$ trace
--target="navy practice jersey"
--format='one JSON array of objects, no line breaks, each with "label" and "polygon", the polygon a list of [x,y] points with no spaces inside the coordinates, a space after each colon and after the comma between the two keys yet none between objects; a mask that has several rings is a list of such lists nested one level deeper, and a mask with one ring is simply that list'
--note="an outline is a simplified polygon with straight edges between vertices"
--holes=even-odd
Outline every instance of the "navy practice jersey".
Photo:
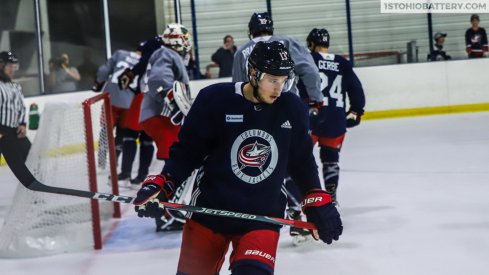
[{"label": "navy practice jersey", "polygon": [[[279,217],[283,217],[286,204],[286,197],[283,184],[287,170],[303,192],[320,187],[317,167],[312,151],[313,146],[308,131],[308,114],[307,109],[298,96],[291,93],[284,93],[271,105],[254,104],[243,97],[242,89],[244,82],[215,84],[205,88],[199,93],[179,133],[179,142],[173,144],[170,150],[170,158],[166,163],[163,171],[173,177],[178,184],[186,179],[194,169],[200,168],[192,195],[191,204],[210,208]],[[278,230],[279,227],[271,224],[203,215],[195,213],[190,217],[216,232],[230,234],[234,233],[239,234],[255,229],[271,229]]]},{"label": "navy practice jersey", "polygon": [[[319,68],[319,73],[321,80],[321,90],[325,98],[324,103],[325,106],[321,109],[318,126],[312,129],[312,134],[321,137],[336,137],[346,133],[346,95],[348,95],[351,110],[363,115],[365,103],[365,95],[360,81],[354,72],[351,63],[341,56],[327,53],[312,52],[311,54],[317,67]],[[298,86],[302,98],[307,98],[307,96],[303,91],[302,85],[300,82]]]}]

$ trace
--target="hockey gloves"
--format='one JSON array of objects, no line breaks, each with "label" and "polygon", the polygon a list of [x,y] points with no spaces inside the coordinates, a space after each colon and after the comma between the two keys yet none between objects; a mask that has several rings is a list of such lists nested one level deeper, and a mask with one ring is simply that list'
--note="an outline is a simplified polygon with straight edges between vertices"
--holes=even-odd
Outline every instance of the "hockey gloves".
[{"label": "hockey gloves", "polygon": [[118,78],[118,85],[121,90],[126,89],[127,89],[132,82],[135,77],[134,73],[128,68],[126,68],[123,72]]},{"label": "hockey gloves", "polygon": [[312,130],[316,128],[319,122],[319,113],[322,106],[322,102],[311,101],[307,102],[307,103],[309,107],[309,115],[310,129]]},{"label": "hockey gloves", "polygon": [[147,176],[138,192],[136,197],[134,201],[135,209],[139,217],[151,217],[153,218],[161,216],[164,210],[164,206],[159,202],[167,202],[175,190],[175,185],[166,175],[163,174],[159,175],[151,175]]},{"label": "hockey gloves", "polygon": [[338,240],[343,230],[342,222],[339,214],[335,206],[332,202],[331,196],[326,191],[318,189],[312,190],[306,195],[301,204],[303,212],[306,214],[307,220],[313,223],[318,229],[311,232],[314,239],[320,239],[327,244],[331,244],[333,240]]},{"label": "hockey gloves", "polygon": [[347,112],[346,117],[346,126],[347,128],[351,128],[356,126],[360,124],[361,118],[361,117],[363,114],[363,112],[357,112],[351,110],[351,109]]},{"label": "hockey gloves", "polygon": [[104,81],[100,83],[95,81],[91,88],[92,91],[97,92],[101,92],[104,86],[105,82],[106,81]]}]

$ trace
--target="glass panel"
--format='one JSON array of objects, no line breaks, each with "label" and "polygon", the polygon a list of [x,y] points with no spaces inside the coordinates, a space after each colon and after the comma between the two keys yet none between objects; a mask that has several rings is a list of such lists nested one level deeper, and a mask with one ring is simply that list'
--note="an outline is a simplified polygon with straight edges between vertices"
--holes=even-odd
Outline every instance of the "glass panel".
[{"label": "glass panel", "polygon": [[[472,27],[470,20],[471,14],[432,14],[433,32],[433,36],[438,32],[447,34],[447,35],[443,44],[443,49],[449,57],[450,55],[452,60],[466,59],[468,56],[466,52],[465,34],[467,30]],[[489,14],[479,14],[480,22],[479,21],[480,27],[485,27],[486,31],[489,27]]]},{"label": "glass panel", "polygon": [[380,14],[380,0],[351,0],[351,12],[353,44],[355,59],[355,66],[366,66],[401,63],[408,62],[425,62],[429,51],[428,30],[427,14]]},{"label": "glass panel", "polygon": [[45,71],[47,75],[46,82],[46,93],[58,93],[85,90],[89,90],[94,81],[94,78],[99,65],[106,61],[105,35],[103,21],[102,4],[101,0],[44,0],[41,4],[43,42],[44,52],[44,61]]},{"label": "glass panel", "polygon": [[[112,52],[119,49],[131,50],[131,51],[135,50],[139,42],[147,40],[157,35],[157,28],[155,8],[155,0],[140,0],[136,1],[132,0],[110,0],[109,5],[110,31],[111,39],[111,46]],[[159,28],[164,29],[164,25]]]},{"label": "glass panel", "polygon": [[25,96],[32,96],[40,94],[39,72],[36,30],[34,7],[33,1],[29,0],[2,0],[0,11],[0,51],[11,51],[16,55],[19,60],[19,69],[14,76],[14,81],[22,85],[23,91]]},{"label": "glass panel", "polygon": [[[228,34],[234,37],[234,44],[238,47],[248,41],[248,23],[251,16],[254,12],[266,11],[266,0],[252,0],[248,1],[236,0],[210,0],[208,1],[195,1],[197,18],[196,19],[198,27],[198,45],[200,68],[201,72],[205,73],[205,68],[208,64],[212,64],[211,57],[213,53],[223,45],[223,38]],[[182,11],[182,23],[191,30],[193,36],[195,32],[192,27],[190,1],[181,1]],[[218,73],[217,68],[211,71],[213,77],[217,77]]]},{"label": "glass panel", "polygon": [[320,0],[303,2],[292,0],[272,1],[272,15],[274,22],[275,34],[287,35],[298,39],[302,45],[307,46],[306,39],[310,31],[314,28],[324,28],[328,30],[331,38],[330,51],[336,54],[348,54],[348,42],[345,4],[345,0],[332,0],[325,4],[325,2]]}]

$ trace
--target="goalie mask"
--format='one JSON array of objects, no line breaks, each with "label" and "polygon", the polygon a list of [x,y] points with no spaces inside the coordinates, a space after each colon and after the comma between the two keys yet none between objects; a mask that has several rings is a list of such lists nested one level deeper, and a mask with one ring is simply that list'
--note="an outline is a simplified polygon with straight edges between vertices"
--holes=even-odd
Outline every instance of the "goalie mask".
[{"label": "goalie mask", "polygon": [[313,28],[306,39],[308,48],[311,49],[313,46],[313,42],[315,46],[319,46],[329,48],[330,36],[327,30],[323,28],[324,29],[321,29]]},{"label": "goalie mask", "polygon": [[[289,91],[293,84],[295,76],[294,73],[294,63],[292,60],[289,52],[285,45],[277,41],[265,42],[260,41],[255,46],[248,59],[248,73],[251,82],[255,89],[255,91],[259,81],[267,74],[275,76],[287,76],[288,78],[284,86],[283,91]],[[250,70],[254,68],[255,74]],[[254,84],[251,80],[254,80]]]},{"label": "goalie mask", "polygon": [[162,37],[164,45],[168,46],[176,51],[181,55],[184,56],[190,52],[191,48],[190,34],[188,30],[184,25],[177,23],[170,23],[167,27],[163,33]]}]

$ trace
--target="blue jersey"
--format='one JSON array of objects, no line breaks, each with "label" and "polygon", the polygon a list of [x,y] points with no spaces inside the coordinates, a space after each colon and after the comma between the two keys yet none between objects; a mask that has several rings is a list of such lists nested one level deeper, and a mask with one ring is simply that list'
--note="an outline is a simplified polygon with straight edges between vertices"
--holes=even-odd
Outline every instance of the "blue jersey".
[{"label": "blue jersey", "polygon": [[[327,53],[312,52],[311,54],[317,67],[319,68],[319,73],[321,80],[321,90],[324,96],[324,107],[321,109],[318,126],[312,129],[312,134],[321,137],[336,137],[346,133],[346,96],[348,96],[351,110],[359,114],[363,114],[365,103],[365,95],[360,81],[354,72],[351,63],[341,56]],[[303,91],[302,86],[299,82],[300,93],[302,98],[307,98],[307,96]]]},{"label": "blue jersey", "polygon": [[[200,168],[192,195],[191,204],[210,208],[279,217],[283,217],[286,204],[286,195],[283,184],[287,171],[304,192],[320,187],[317,167],[312,151],[313,146],[308,131],[309,122],[307,109],[298,96],[291,93],[284,93],[271,105],[254,104],[243,97],[242,89],[245,83],[220,83],[204,88],[198,95],[179,133],[179,142],[173,144],[170,150],[170,157],[162,171],[173,177],[178,184],[186,179],[194,169]],[[265,223],[194,214],[190,218],[217,232],[227,234],[239,234],[257,229],[269,229],[278,230],[278,226]]]}]

